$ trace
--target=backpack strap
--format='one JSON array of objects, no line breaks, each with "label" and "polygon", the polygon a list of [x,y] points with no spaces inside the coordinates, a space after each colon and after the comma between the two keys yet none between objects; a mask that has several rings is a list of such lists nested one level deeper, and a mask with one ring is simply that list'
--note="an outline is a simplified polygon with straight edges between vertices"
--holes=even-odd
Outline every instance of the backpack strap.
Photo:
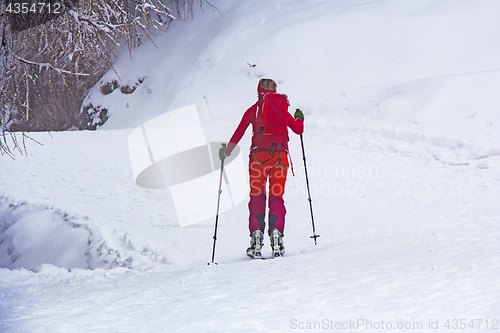
[{"label": "backpack strap", "polygon": [[[263,101],[263,97],[268,93],[262,95],[262,103],[258,103],[261,101],[259,99],[259,101],[255,103],[256,107],[256,111],[255,115],[256,123],[260,119],[262,120],[258,126],[257,125],[258,130],[253,132],[254,136],[256,134],[262,134],[264,130],[262,110]],[[261,116],[259,119],[259,112]]]},{"label": "backpack strap", "polygon": [[281,143],[282,149],[286,154],[288,156],[289,156],[290,161],[289,161],[291,169],[292,174],[295,178],[295,174],[294,172],[292,159],[291,155],[283,143]]}]

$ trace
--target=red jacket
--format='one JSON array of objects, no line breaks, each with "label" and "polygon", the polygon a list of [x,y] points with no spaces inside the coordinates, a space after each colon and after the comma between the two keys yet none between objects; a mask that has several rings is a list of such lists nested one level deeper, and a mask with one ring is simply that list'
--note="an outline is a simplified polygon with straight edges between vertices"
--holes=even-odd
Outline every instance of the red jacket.
[{"label": "red jacket", "polygon": [[[278,133],[272,133],[268,132],[264,133],[257,133],[259,125],[257,122],[256,116],[258,108],[262,103],[262,96],[268,92],[259,86],[258,88],[259,100],[245,112],[238,126],[228,144],[225,153],[230,154],[242,137],[250,124],[252,124],[253,133],[252,140],[252,144],[250,150],[259,149],[265,149],[270,150],[273,143],[277,143],[276,151],[288,150],[288,130],[286,134]],[[295,133],[299,135],[303,133],[303,119],[296,119],[289,113],[287,113],[287,126]]]}]

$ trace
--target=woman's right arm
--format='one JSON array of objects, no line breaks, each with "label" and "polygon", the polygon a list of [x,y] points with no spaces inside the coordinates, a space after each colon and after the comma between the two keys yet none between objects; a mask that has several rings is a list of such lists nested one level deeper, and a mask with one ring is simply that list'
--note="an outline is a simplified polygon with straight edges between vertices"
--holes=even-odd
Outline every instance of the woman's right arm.
[{"label": "woman's right arm", "polygon": [[226,148],[226,155],[229,155],[237,144],[240,141],[249,125],[251,124],[252,120],[255,116],[257,105],[255,104],[248,109],[247,109],[242,118],[238,126],[230,140]]}]

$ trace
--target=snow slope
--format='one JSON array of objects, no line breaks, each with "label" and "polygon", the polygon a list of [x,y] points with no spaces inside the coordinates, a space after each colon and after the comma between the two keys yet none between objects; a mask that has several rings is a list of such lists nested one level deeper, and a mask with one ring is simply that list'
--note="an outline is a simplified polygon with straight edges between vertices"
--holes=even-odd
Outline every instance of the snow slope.
[{"label": "snow slope", "polygon": [[[234,1],[214,2],[221,14],[205,5],[192,21],[174,22],[168,32],[154,40],[159,49],[147,42],[130,57],[125,52],[114,66],[124,86],[144,79],[133,94],[122,94],[119,89],[104,97],[96,86],[88,101],[110,109],[111,119],[97,132],[32,133],[32,137],[45,145],[28,142],[28,157],[18,156],[14,161],[2,155],[0,165],[0,332],[288,332],[308,330],[418,332],[460,330],[461,318],[467,325],[463,331],[487,332],[499,329],[500,291],[496,278],[500,275],[500,237],[499,101],[495,93],[500,82],[497,12],[500,5],[497,1],[318,1]],[[316,247],[310,238],[311,226],[299,140],[294,135],[290,143],[296,176],[287,181],[286,257],[267,261],[251,261],[243,255],[248,243],[246,201],[220,216],[215,265],[207,266],[212,250],[213,218],[181,229],[168,191],[142,189],[134,183],[126,141],[133,128],[162,113],[191,104],[197,105],[207,141],[227,141],[245,109],[254,102],[258,77],[272,77],[279,83],[278,90],[288,94],[293,108],[301,107],[306,115],[305,143],[317,231],[321,236]],[[118,78],[112,71],[101,80],[105,83]],[[239,144],[245,150],[250,138],[248,132]]]}]

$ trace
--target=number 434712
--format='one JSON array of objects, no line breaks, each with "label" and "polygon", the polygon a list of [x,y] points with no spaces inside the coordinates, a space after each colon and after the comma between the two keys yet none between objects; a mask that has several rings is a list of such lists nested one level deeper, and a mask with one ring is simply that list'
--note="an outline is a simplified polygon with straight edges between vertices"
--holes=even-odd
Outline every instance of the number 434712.
[{"label": "number 434712", "polygon": [[60,14],[62,9],[61,4],[57,2],[53,3],[46,3],[42,2],[36,3],[37,2],[31,3],[14,3],[10,2],[6,8],[6,12],[13,14],[31,14],[29,13],[36,14]]}]

